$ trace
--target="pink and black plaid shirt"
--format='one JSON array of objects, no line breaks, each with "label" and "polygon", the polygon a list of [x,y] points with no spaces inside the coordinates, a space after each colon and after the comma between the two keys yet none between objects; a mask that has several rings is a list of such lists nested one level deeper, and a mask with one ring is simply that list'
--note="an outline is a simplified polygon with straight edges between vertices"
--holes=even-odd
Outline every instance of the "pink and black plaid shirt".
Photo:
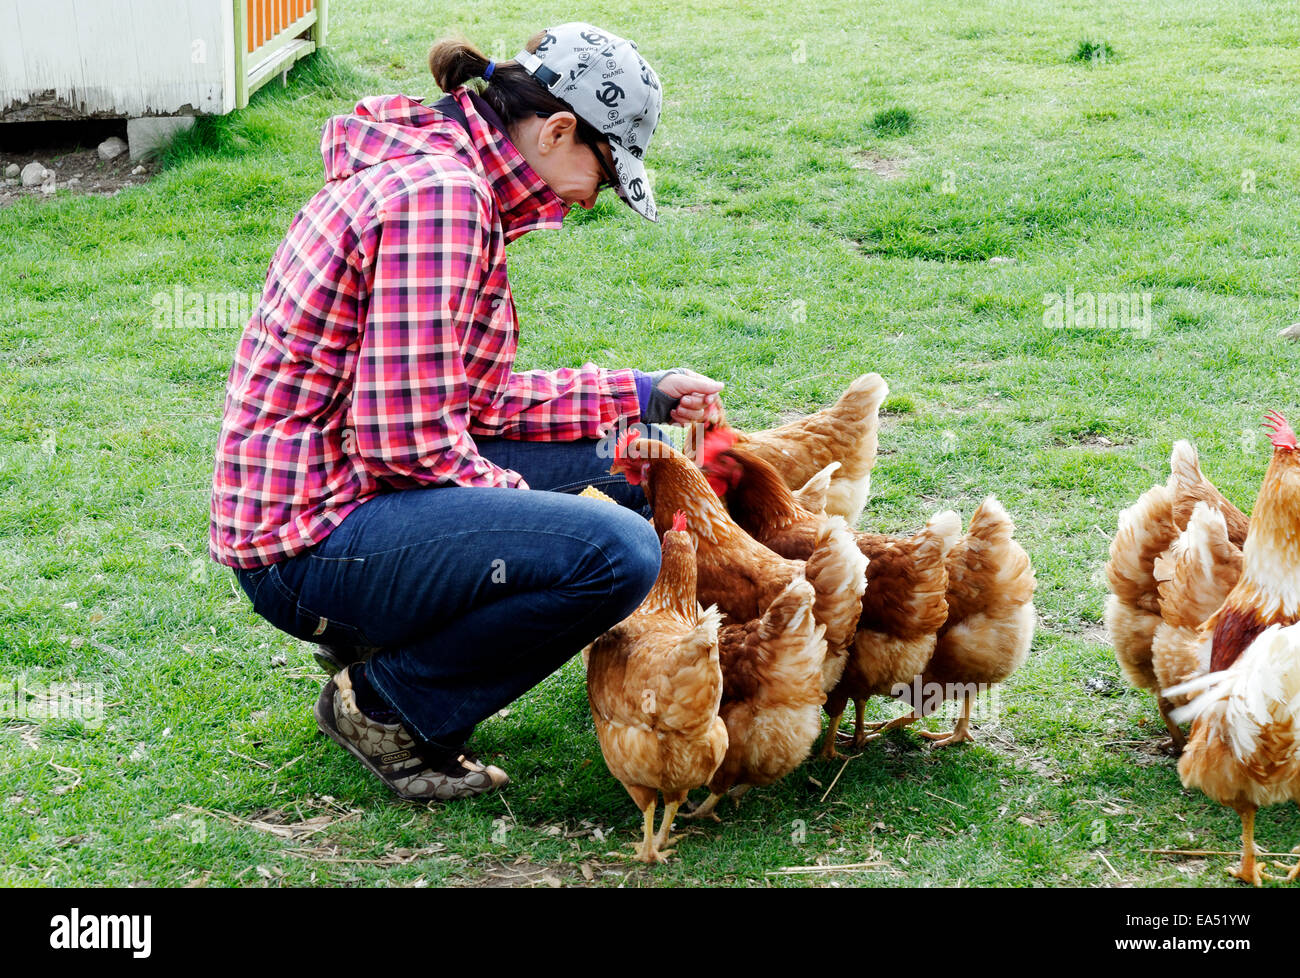
[{"label": "pink and black plaid shirt", "polygon": [[599,437],[619,419],[639,417],[634,372],[587,365],[577,369],[512,373],[519,329],[507,276],[505,245],[530,229],[560,227],[568,207],[538,176],[464,88],[454,92],[470,128],[403,95],[364,98],[352,115],[330,119],[322,140],[327,183],[298,214],[273,258],[259,306],[242,336],[231,373],[217,450],[209,543],[214,559],[230,566],[254,568],[277,562],[319,543],[359,504],[383,491],[446,485],[528,488],[518,473],[498,468],[477,454],[474,435],[560,441]]}]

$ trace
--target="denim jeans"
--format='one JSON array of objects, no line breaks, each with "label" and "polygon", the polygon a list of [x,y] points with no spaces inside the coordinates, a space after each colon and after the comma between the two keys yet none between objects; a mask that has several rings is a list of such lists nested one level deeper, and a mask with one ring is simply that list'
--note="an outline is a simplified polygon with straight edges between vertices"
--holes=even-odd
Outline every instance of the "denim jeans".
[{"label": "denim jeans", "polygon": [[[560,443],[478,439],[479,453],[499,466],[520,472],[531,490],[444,487],[393,492],[370,499],[351,512],[320,545],[280,563],[236,575],[258,614],[298,639],[333,645],[378,646],[366,669],[372,684],[418,738],[449,749],[463,745],[474,726],[540,682],[590,641],[634,611],[654,584],[661,552],[642,490],[609,473],[610,459],[600,456],[595,440]],[[587,485],[595,485],[621,505],[576,497]]]}]

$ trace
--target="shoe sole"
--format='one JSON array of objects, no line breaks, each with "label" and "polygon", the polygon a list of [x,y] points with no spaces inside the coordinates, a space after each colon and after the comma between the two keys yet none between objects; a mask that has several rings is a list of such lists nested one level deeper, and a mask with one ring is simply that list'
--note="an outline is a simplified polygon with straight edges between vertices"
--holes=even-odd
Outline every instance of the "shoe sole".
[{"label": "shoe sole", "polygon": [[[388,776],[378,768],[368,756],[364,754],[337,729],[332,716],[333,707],[334,683],[329,681],[319,697],[313,711],[319,729],[354,757],[392,791],[404,800],[423,803],[448,800],[408,794],[404,792],[390,781]],[[458,797],[474,797],[499,789],[510,782],[508,781],[493,786],[485,791]]]},{"label": "shoe sole", "polygon": [[313,652],[313,657],[320,667],[325,671],[328,676],[333,677],[345,667],[345,663],[333,656],[322,651]]}]

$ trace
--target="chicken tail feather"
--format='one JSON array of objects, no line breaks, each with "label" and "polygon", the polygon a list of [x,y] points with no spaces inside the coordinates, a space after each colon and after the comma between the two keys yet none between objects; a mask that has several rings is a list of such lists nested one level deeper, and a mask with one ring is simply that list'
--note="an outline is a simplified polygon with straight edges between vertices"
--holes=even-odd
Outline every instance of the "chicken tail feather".
[{"label": "chicken tail feather", "polygon": [[818,621],[826,625],[826,642],[832,651],[842,650],[853,640],[861,610],[862,597],[866,589],[867,558],[860,550],[854,537],[843,517],[829,517],[820,528],[814,549],[807,562],[806,575],[817,594],[814,612]]}]

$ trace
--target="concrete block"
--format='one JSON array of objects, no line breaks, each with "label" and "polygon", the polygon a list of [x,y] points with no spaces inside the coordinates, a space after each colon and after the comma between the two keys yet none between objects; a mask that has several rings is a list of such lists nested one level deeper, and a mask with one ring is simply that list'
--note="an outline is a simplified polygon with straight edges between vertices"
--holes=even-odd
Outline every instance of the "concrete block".
[{"label": "concrete block", "polygon": [[127,132],[130,158],[133,162],[150,158],[169,143],[178,133],[193,127],[195,123],[194,116],[174,116],[170,117],[148,117],[127,119]]}]

